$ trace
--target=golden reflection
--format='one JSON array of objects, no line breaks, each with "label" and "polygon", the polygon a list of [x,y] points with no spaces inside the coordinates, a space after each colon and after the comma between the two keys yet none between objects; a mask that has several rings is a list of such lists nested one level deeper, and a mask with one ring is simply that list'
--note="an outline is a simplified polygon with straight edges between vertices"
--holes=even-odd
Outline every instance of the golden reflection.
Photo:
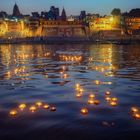
[{"label": "golden reflection", "polygon": [[[95,63],[89,63],[89,65],[91,69],[101,73],[105,75],[107,77],[113,77],[115,72],[118,68],[118,65],[117,67],[115,60],[116,62],[115,58],[116,60],[115,56],[116,57],[115,55],[119,55],[115,53],[114,52],[116,48],[112,46],[114,45],[112,44],[100,44],[99,46],[95,45],[96,46],[92,45],[90,48],[90,51],[89,62],[91,62],[91,58],[93,58],[92,61],[93,59]],[[107,84],[112,84],[111,82],[109,83],[104,83]],[[121,56],[117,56],[118,59]],[[98,63],[95,62],[100,62]]]},{"label": "golden reflection", "polygon": [[79,90],[81,86],[80,85],[78,82],[75,86],[76,90]]},{"label": "golden reflection", "polygon": [[69,55],[61,54],[60,56],[59,54],[60,61],[64,61],[69,62],[67,61],[72,62],[78,62],[82,61],[82,56],[74,55]]},{"label": "golden reflection", "polygon": [[[15,76],[20,77],[24,80],[28,80],[31,75],[32,66],[30,66],[30,64],[32,60],[36,59],[36,62],[37,64],[42,65],[43,61],[42,57],[43,58],[50,58],[51,54],[50,51],[46,50],[48,49],[44,47],[41,45],[36,46],[38,47],[31,45],[22,45],[18,46],[10,45],[1,45],[0,47],[1,59],[0,59],[2,64],[5,66],[6,66],[7,70],[4,75],[4,79],[10,79]],[[35,58],[40,58],[38,59]]]}]

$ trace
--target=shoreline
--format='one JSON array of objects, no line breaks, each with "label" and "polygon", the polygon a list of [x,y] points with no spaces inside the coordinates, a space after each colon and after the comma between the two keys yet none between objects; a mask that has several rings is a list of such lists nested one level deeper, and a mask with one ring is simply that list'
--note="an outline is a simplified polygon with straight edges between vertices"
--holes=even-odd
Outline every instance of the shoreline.
[{"label": "shoreline", "polygon": [[73,39],[69,38],[49,38],[44,40],[34,39],[36,38],[32,38],[28,39],[13,39],[15,40],[11,39],[10,40],[6,39],[0,40],[0,43],[1,45],[4,44],[2,45],[7,44],[61,44],[59,45],[64,44],[82,44],[80,43],[87,44],[95,44],[93,43],[98,44],[96,43],[105,44],[111,44],[126,45],[140,43],[140,39],[128,38],[129,39],[124,38],[126,39],[92,39],[84,38],[80,38],[76,39],[78,38]]}]

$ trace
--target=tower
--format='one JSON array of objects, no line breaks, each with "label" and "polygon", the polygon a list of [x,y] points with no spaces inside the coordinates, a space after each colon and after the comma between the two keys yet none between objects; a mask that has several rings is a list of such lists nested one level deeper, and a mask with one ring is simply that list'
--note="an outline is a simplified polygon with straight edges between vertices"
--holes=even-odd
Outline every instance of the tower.
[{"label": "tower", "polygon": [[19,10],[19,8],[15,2],[15,4],[13,10],[13,14],[12,15],[16,17],[22,16],[21,15],[21,14]]},{"label": "tower", "polygon": [[63,8],[61,16],[61,20],[66,21],[67,19],[66,13],[64,8]]}]

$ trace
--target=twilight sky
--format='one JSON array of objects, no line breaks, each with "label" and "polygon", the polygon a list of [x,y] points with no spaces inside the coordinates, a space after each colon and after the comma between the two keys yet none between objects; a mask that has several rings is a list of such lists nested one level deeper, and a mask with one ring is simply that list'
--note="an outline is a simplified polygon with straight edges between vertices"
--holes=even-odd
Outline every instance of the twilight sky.
[{"label": "twilight sky", "polygon": [[0,0],[0,11],[5,11],[10,14],[12,13],[13,6],[15,3],[16,1],[19,6],[21,13],[25,14],[29,14],[32,12],[39,11],[48,11],[50,6],[53,5],[62,9],[63,7],[64,6],[68,15],[75,14],[75,15],[80,13],[81,10],[86,10],[87,12],[105,14],[109,14],[112,9],[115,8],[121,8],[123,12],[124,11],[128,11],[133,8],[140,8],[140,0]]}]

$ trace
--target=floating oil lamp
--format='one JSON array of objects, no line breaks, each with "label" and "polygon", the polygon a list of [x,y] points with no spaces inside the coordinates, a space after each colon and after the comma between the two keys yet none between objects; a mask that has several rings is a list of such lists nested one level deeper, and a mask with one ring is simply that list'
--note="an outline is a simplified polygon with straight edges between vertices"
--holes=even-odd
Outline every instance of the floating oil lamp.
[{"label": "floating oil lamp", "polygon": [[76,96],[78,98],[82,97],[82,93],[77,93]]},{"label": "floating oil lamp", "polygon": [[79,91],[82,95],[83,90],[84,91],[82,87],[81,89],[80,87]]},{"label": "floating oil lamp", "polygon": [[85,115],[88,114],[88,109],[87,108],[83,108],[80,110],[81,114]]},{"label": "floating oil lamp", "polygon": [[131,110],[132,113],[138,113],[139,111],[140,110],[136,107],[132,107]]},{"label": "floating oil lamp", "polygon": [[95,96],[94,94],[90,94],[89,97],[90,98],[92,99],[96,97]]},{"label": "floating oil lamp", "polygon": [[140,119],[140,113],[134,113],[132,116],[136,119]]},{"label": "floating oil lamp", "polygon": [[109,101],[110,103],[111,99],[110,97],[106,97],[105,99],[108,103]]},{"label": "floating oil lamp", "polygon": [[110,104],[112,106],[117,106],[117,102],[113,101],[111,101]]},{"label": "floating oil lamp", "polygon": [[65,71],[66,70],[66,66],[62,66],[62,70]]},{"label": "floating oil lamp", "polygon": [[100,103],[100,101],[98,100],[94,100],[94,104],[97,105],[101,104]]},{"label": "floating oil lamp", "polygon": [[100,84],[100,81],[99,80],[95,80],[95,84],[98,85]]},{"label": "floating oil lamp", "polygon": [[45,78],[48,78],[49,77],[47,73],[45,73],[44,77],[45,75]]},{"label": "floating oil lamp", "polygon": [[32,113],[36,111],[36,106],[31,106],[29,109]]},{"label": "floating oil lamp", "polygon": [[42,102],[36,102],[35,104],[39,107],[43,106],[42,105]]},{"label": "floating oil lamp", "polygon": [[50,106],[47,104],[46,104],[42,107],[45,109],[49,109]]},{"label": "floating oil lamp", "polygon": [[63,71],[61,71],[60,73],[62,76],[63,72]]},{"label": "floating oil lamp", "polygon": [[103,68],[101,68],[101,72],[104,72],[106,70]]},{"label": "floating oil lamp", "polygon": [[78,90],[80,89],[80,84],[77,83],[75,86],[77,91]]},{"label": "floating oil lamp", "polygon": [[56,106],[51,106],[50,109],[50,111],[56,111]]},{"label": "floating oil lamp", "polygon": [[111,92],[110,91],[106,91],[105,94],[106,95],[111,95]]},{"label": "floating oil lamp", "polygon": [[26,104],[20,104],[19,107],[19,109],[23,111],[26,107]]},{"label": "floating oil lamp", "polygon": [[18,112],[16,110],[12,110],[8,113],[12,116],[16,116]]},{"label": "floating oil lamp", "polygon": [[88,102],[88,104],[94,104],[94,100],[93,99],[89,99]]},{"label": "floating oil lamp", "polygon": [[111,85],[113,83],[111,82],[107,82],[108,85]]},{"label": "floating oil lamp", "polygon": [[96,66],[95,69],[97,72],[99,68]]},{"label": "floating oil lamp", "polygon": [[111,98],[111,101],[117,102],[119,100],[115,97]]},{"label": "floating oil lamp", "polygon": [[65,79],[68,78],[68,74],[63,74],[63,78]]}]

